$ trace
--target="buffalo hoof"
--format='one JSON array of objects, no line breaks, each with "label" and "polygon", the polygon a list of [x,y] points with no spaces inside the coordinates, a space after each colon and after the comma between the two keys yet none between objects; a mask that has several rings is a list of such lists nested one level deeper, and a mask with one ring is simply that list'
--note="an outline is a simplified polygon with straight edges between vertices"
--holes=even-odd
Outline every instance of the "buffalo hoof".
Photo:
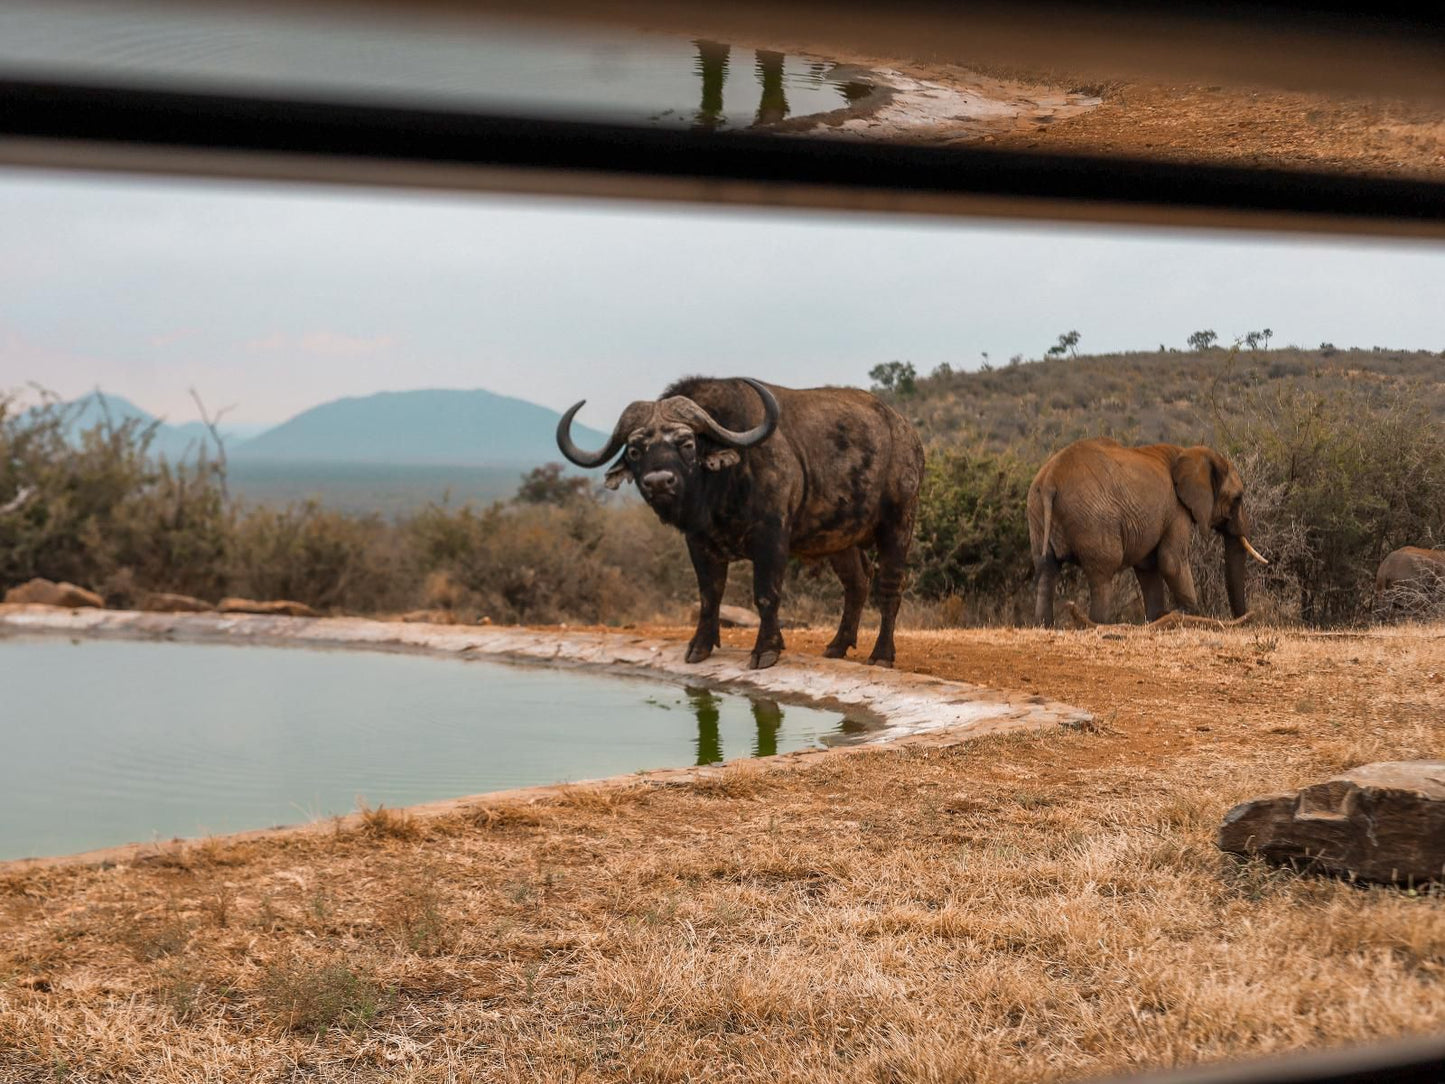
[{"label": "buffalo hoof", "polygon": [[831,658],[845,658],[851,645],[841,645],[829,643],[825,648],[823,653],[824,657]]},{"label": "buffalo hoof", "polygon": [[891,669],[894,668],[894,660],[885,658],[869,658],[868,664],[874,666]]},{"label": "buffalo hoof", "polygon": [[710,657],[713,649],[709,646],[697,645],[690,645],[686,654],[685,661],[690,664],[700,663]]},{"label": "buffalo hoof", "polygon": [[755,652],[750,655],[749,662],[749,669],[765,669],[774,665],[780,657],[780,652],[773,650],[766,650],[760,653]]}]

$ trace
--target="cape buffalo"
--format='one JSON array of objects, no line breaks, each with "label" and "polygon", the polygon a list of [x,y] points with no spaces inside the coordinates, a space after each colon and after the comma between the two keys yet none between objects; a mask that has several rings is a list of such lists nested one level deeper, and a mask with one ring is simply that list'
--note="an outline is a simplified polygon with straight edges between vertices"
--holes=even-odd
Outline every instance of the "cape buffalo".
[{"label": "cape buffalo", "polygon": [[699,583],[700,616],[685,659],[692,663],[704,661],[719,644],[719,610],[731,560],[751,559],[754,569],[754,598],[761,621],[749,664],[754,669],[773,666],[784,646],[777,617],[787,557],[828,558],[844,586],[844,607],[839,629],[823,654],[837,658],[854,646],[870,577],[862,551],[876,550],[880,630],[869,662],[891,666],[894,659],[894,630],[924,462],[922,443],[910,424],[875,395],[853,388],[790,389],[747,379],[697,378],[675,382],[658,401],[635,401],[623,411],[605,448],[592,454],[579,449],[570,438],[570,422],[586,400],[566,411],[557,428],[558,447],[571,462],[584,467],[599,467],[622,451],[604,478],[611,489],[631,478],[659,519],[683,531]]}]

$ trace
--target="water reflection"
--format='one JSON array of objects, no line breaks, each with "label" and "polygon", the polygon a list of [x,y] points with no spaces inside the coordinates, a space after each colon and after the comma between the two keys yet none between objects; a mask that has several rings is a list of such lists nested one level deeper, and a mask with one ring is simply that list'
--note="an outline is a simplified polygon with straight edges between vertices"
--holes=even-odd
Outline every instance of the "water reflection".
[{"label": "water reflection", "polygon": [[773,123],[784,119],[788,114],[788,105],[783,84],[784,54],[780,52],[758,50],[755,55],[755,68],[762,90],[759,107],[754,121],[759,124]]},{"label": "water reflection", "polygon": [[[729,71],[730,45],[696,38],[693,42],[696,52],[694,71],[701,81],[701,99],[692,127],[696,130],[713,131],[728,123],[724,98],[724,90]],[[786,56],[783,52],[755,49],[754,68],[761,92],[753,123],[757,125],[773,124],[786,119],[792,111],[787,95]],[[852,105],[873,92],[873,85],[857,80],[832,84],[846,105]],[[806,91],[808,84],[820,87],[828,82],[830,64],[814,60],[808,64],[808,74],[802,85]],[[793,78],[796,88],[801,77],[795,74]],[[808,111],[817,111],[816,105]]]},{"label": "water reflection", "polygon": [[697,63],[695,69],[702,80],[701,101],[694,128],[700,130],[714,130],[723,123],[723,89],[726,78],[730,45],[708,41],[698,40],[694,42],[697,52]]},{"label": "water reflection", "polygon": [[[697,732],[695,765],[699,767],[724,761],[720,727],[720,699],[709,689],[688,686],[684,689],[697,721]],[[751,756],[772,756],[778,753],[778,737],[784,718],[783,708],[776,701],[764,698],[749,698],[756,729],[751,748]]]}]

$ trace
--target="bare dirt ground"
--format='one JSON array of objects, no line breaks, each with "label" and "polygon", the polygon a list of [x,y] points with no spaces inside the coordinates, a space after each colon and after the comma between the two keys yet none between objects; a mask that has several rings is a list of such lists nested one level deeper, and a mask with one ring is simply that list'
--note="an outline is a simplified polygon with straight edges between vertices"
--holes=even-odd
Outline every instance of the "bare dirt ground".
[{"label": "bare dirt ground", "polygon": [[[916,125],[910,133],[880,125],[875,137],[937,144],[981,142],[1004,149],[1049,151],[1253,167],[1289,168],[1433,179],[1445,176],[1445,114],[1434,104],[1385,99],[1288,92],[1268,87],[1175,84],[999,66],[967,57],[876,55],[852,41],[816,38],[806,41],[769,43],[766,47],[821,56],[865,68],[892,70],[1016,107],[985,127],[968,118]],[[1103,99],[1096,107],[1081,110],[1071,104],[1081,96]]]},{"label": "bare dirt ground", "polygon": [[[1437,109],[1409,102],[1290,93],[1264,88],[1161,84],[1139,81],[1083,83],[1063,73],[996,72],[981,77],[1028,87],[1041,102],[1063,93],[1090,94],[1103,99],[1096,108],[1053,117],[1048,109],[1020,116],[1015,124],[983,140],[1002,149],[1050,151],[1251,167],[1311,169],[1346,173],[1435,179],[1445,175],[1445,116]],[[947,84],[978,82],[981,74],[961,65],[895,61],[903,71]],[[961,126],[955,138],[946,130],[920,132],[924,142],[972,141],[977,135]]]},{"label": "bare dirt ground", "polygon": [[[1034,690],[1097,712],[1100,728],[842,751],[781,770],[743,761],[689,784],[576,787],[433,820],[380,811],[337,833],[174,846],[143,862],[109,868],[40,867],[0,873],[0,1080],[724,1080],[1013,1081],[1056,1079],[1440,1030],[1445,1024],[1445,897],[1302,877],[1218,854],[1212,833],[1230,804],[1372,760],[1439,755],[1445,732],[1445,625],[1349,634],[1240,629],[1218,632],[980,630],[902,634],[899,665],[971,681]],[[791,631],[790,651],[819,651],[827,630]]]}]

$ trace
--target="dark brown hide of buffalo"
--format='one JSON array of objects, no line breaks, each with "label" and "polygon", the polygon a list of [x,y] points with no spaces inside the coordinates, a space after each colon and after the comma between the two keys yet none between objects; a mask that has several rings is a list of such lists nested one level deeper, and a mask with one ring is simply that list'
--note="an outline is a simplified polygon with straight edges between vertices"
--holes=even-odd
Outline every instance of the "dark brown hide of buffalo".
[{"label": "dark brown hide of buffalo", "polygon": [[765,408],[759,393],[742,380],[687,378],[667,388],[659,401],[634,403],[625,410],[613,439],[624,441],[621,455],[607,473],[609,486],[631,478],[660,519],[683,531],[698,579],[701,603],[699,621],[686,657],[701,662],[719,644],[718,615],[730,561],[747,558],[754,564],[754,600],[761,623],[750,665],[770,666],[784,647],[777,614],[787,557],[828,558],[845,586],[844,613],[837,633],[824,654],[839,658],[856,645],[858,625],[870,582],[864,551],[875,553],[881,626],[870,661],[891,664],[894,658],[894,629],[923,470],[923,448],[913,426],[874,394],[850,388],[793,389],[765,384],[780,408],[775,431],[752,447],[734,448],[715,440],[693,404],[728,432],[750,432],[765,422]]}]

